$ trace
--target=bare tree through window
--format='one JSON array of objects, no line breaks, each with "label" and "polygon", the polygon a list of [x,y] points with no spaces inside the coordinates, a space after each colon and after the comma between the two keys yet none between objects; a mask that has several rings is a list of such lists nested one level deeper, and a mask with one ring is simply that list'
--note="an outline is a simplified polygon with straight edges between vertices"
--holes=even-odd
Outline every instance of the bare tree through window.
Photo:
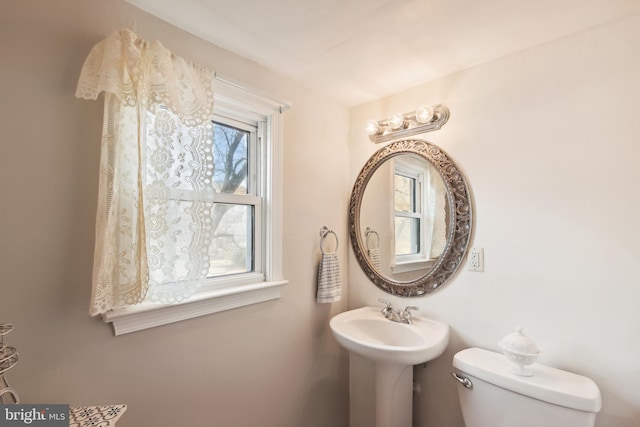
[{"label": "bare tree through window", "polygon": [[[250,271],[252,264],[251,238],[252,216],[252,206],[246,205],[223,203],[215,203],[212,212],[213,241],[211,247],[211,261],[210,276]],[[249,193],[248,182],[250,158],[249,141],[250,132],[225,124],[214,122],[214,137],[213,142],[214,164],[214,188],[216,192],[229,194],[244,195]]]}]

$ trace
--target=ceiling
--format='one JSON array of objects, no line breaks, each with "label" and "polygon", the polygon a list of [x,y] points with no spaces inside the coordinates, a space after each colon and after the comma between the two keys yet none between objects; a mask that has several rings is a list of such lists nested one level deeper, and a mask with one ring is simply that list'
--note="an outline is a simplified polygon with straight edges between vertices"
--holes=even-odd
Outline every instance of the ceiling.
[{"label": "ceiling", "polygon": [[352,106],[384,97],[412,87],[511,53],[640,12],[640,1],[632,0],[313,0],[126,0],[137,7],[203,39],[290,77],[346,106]]}]

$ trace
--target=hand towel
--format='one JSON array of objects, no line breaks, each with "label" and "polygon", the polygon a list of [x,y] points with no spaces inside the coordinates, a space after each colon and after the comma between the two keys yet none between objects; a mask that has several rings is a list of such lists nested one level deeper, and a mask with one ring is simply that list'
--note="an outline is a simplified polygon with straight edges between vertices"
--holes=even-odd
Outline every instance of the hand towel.
[{"label": "hand towel", "polygon": [[323,253],[319,266],[318,273],[317,303],[329,303],[339,301],[341,297],[341,284],[339,260],[336,252],[331,253]]},{"label": "hand towel", "polygon": [[371,262],[374,267],[378,270],[380,270],[381,266],[381,262],[379,250],[378,248],[371,248],[373,249],[368,249],[368,255]]}]

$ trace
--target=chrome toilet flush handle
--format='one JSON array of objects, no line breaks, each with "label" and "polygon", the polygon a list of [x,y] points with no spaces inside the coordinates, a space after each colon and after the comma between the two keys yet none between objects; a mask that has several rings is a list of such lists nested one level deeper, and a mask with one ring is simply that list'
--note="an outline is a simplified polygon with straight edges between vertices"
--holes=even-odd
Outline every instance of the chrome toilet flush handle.
[{"label": "chrome toilet flush handle", "polygon": [[466,388],[468,389],[472,389],[473,388],[473,384],[470,379],[469,379],[458,374],[454,372],[451,372],[452,377],[458,381],[460,383]]}]

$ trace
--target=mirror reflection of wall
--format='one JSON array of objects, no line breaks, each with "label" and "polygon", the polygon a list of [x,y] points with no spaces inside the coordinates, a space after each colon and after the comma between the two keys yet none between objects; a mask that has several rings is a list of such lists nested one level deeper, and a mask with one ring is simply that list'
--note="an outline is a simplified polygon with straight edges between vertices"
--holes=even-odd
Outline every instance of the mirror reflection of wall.
[{"label": "mirror reflection of wall", "polygon": [[375,269],[379,270],[381,269],[380,246],[380,238],[378,232],[374,230],[369,227],[365,227],[365,244],[367,251],[367,255],[372,265]]},{"label": "mirror reflection of wall", "polygon": [[[362,206],[360,215],[363,235],[366,243],[366,228],[376,231],[377,235],[379,261],[378,266],[372,263],[377,270],[383,274],[389,275],[391,271],[390,268],[393,255],[393,217],[390,217],[390,201],[393,200],[392,184],[393,168],[392,162],[388,161],[381,164],[369,181],[363,195]],[[368,240],[373,244],[372,239]]]}]

